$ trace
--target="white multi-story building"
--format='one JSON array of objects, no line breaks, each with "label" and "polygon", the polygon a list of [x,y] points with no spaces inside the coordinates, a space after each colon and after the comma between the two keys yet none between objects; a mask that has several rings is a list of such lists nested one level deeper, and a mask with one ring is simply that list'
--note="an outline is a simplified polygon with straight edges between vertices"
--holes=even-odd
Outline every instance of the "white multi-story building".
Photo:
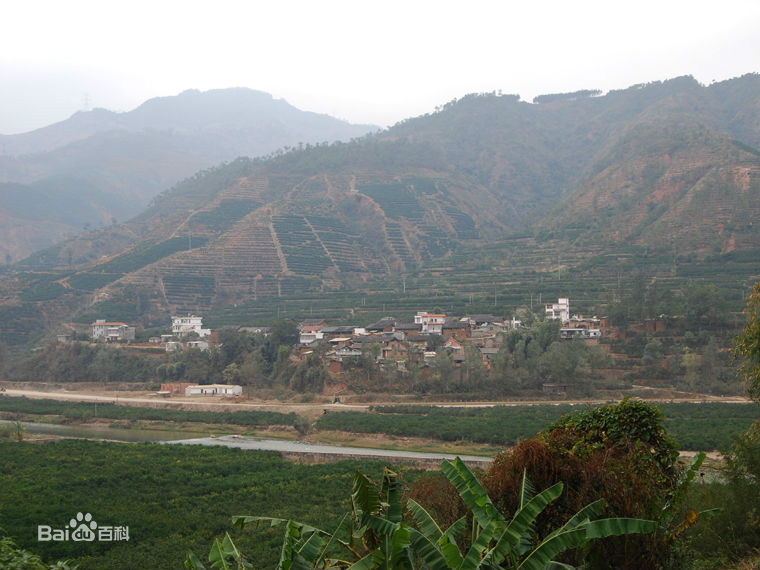
[{"label": "white multi-story building", "polygon": [[191,333],[196,333],[201,337],[209,336],[211,333],[210,329],[206,329],[202,328],[202,317],[191,315],[185,316],[172,316],[172,332],[174,336],[183,337]]},{"label": "white multi-story building", "polygon": [[122,322],[109,322],[104,319],[97,319],[95,323],[91,323],[92,331],[91,337],[95,340],[110,342],[125,340],[135,340],[135,327],[131,327]]},{"label": "white multi-story building", "polygon": [[430,314],[420,310],[415,316],[414,320],[415,324],[419,324],[422,325],[421,334],[442,334],[443,325],[445,324],[446,314]]},{"label": "white multi-story building", "polygon": [[559,298],[557,303],[545,303],[545,318],[548,320],[559,320],[564,324],[569,322],[570,318],[570,307],[569,298]]}]

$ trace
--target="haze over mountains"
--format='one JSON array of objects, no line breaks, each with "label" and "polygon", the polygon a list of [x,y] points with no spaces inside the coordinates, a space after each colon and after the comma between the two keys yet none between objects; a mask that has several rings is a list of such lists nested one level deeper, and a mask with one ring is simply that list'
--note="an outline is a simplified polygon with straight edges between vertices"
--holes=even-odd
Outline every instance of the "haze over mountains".
[{"label": "haze over mountains", "polygon": [[[689,77],[635,86],[598,97],[589,92],[543,97],[537,105],[524,102],[514,95],[470,94],[428,115],[410,119],[380,133],[351,142],[308,146],[264,160],[241,159],[200,173],[155,198],[148,209],[129,222],[84,235],[33,255],[17,267],[49,272],[7,279],[2,288],[6,307],[30,308],[32,303],[55,303],[56,320],[81,311],[104,310],[109,299],[130,298],[131,318],[149,322],[152,317],[176,311],[207,311],[249,301],[364,286],[383,276],[418,271],[456,251],[473,247],[471,259],[509,279],[514,252],[543,250],[553,260],[607,255],[622,249],[639,256],[635,270],[655,275],[661,264],[688,257],[692,262],[737,255],[754,261],[748,271],[760,274],[760,76],[754,74],[704,87]],[[537,263],[529,270],[538,275],[545,270]]]},{"label": "haze over mountains", "polygon": [[102,109],[76,113],[67,120],[24,134],[0,136],[0,255],[4,261],[19,259],[83,230],[131,218],[143,210],[153,196],[201,169],[242,156],[261,156],[290,145],[352,139],[378,128],[370,125],[353,125],[325,115],[302,111],[263,92],[237,88],[203,92],[188,90],[177,96],[151,99],[130,112],[117,113]]}]

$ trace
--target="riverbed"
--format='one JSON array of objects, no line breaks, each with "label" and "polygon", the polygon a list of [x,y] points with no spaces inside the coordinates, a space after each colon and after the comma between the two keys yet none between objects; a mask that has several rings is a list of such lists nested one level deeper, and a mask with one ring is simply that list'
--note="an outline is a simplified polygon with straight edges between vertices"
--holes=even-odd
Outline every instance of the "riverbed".
[{"label": "riverbed", "polygon": [[[488,463],[493,459],[488,456],[464,455],[449,453],[420,452],[322,444],[300,441],[265,439],[254,437],[235,435],[229,435],[188,438],[188,431],[173,430],[127,429],[116,427],[93,426],[85,424],[74,425],[26,422],[22,422],[26,433],[38,436],[48,435],[57,437],[102,440],[122,442],[152,442],[166,444],[221,446],[253,450],[277,451],[290,456],[298,455],[318,461],[333,457],[410,460],[411,461],[434,462],[459,457],[465,461],[475,463]],[[0,425],[14,425],[12,421],[0,420]]]}]

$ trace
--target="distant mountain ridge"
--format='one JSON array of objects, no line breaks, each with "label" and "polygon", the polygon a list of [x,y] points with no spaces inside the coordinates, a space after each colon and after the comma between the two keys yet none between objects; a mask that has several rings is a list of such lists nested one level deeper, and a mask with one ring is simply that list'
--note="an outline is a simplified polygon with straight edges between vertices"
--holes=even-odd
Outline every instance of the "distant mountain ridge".
[{"label": "distant mountain ridge", "polygon": [[[352,139],[378,128],[370,125],[353,125],[328,116],[299,110],[267,93],[241,88],[204,91],[190,90],[176,96],[151,99],[132,111],[117,113],[101,109],[77,113],[67,120],[24,134],[0,136],[0,228],[0,254],[17,259],[83,229],[129,218],[140,212],[154,195],[199,170],[241,156],[261,156],[284,147],[300,144]],[[24,191],[23,209],[16,198],[21,187]],[[50,230],[41,220],[51,221]]]},{"label": "distant mountain ridge", "polygon": [[[307,138],[295,142],[320,142],[339,139],[328,136],[332,130],[345,137],[345,128],[363,134],[378,127],[371,125],[353,125],[326,115],[297,109],[282,99],[276,99],[268,93],[245,88],[228,88],[205,91],[190,89],[175,96],[156,97],[146,101],[132,111],[116,112],[101,108],[74,113],[69,119],[25,133],[10,135],[0,135],[0,156],[14,156],[33,155],[47,152],[103,132],[118,130],[137,132],[148,130],[166,130],[178,133],[191,133],[197,131],[213,132],[219,129],[232,129],[241,130],[275,125],[302,134]],[[257,152],[253,156],[267,153]],[[272,150],[282,147],[274,146]]]}]

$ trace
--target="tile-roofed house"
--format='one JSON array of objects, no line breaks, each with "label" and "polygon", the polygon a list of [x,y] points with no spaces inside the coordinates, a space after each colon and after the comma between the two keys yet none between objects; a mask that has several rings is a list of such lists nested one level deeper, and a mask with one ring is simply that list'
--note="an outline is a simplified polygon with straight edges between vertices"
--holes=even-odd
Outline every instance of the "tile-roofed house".
[{"label": "tile-roofed house", "polygon": [[387,332],[391,332],[394,328],[397,320],[392,317],[385,317],[372,324],[365,327],[366,333]]},{"label": "tile-roofed house", "polygon": [[461,320],[453,318],[447,318],[443,325],[442,330],[442,335],[454,336],[458,338],[463,339],[468,336],[471,327],[468,320]]},{"label": "tile-roofed house", "polygon": [[309,332],[314,332],[318,331],[327,326],[327,322],[323,319],[304,319],[299,326],[299,330],[302,332],[306,331]]},{"label": "tile-roofed house", "polygon": [[328,339],[323,339],[331,345],[329,346],[336,347],[348,346],[352,343],[352,338],[347,336],[348,337],[335,337]]},{"label": "tile-roofed house", "polygon": [[419,323],[406,322],[402,323],[396,323],[396,326],[394,330],[404,338],[410,335],[419,335],[422,331],[422,325]]},{"label": "tile-roofed house", "polygon": [[418,335],[410,335],[406,336],[405,340],[412,345],[420,347],[426,347],[430,337],[427,335],[416,334]]},{"label": "tile-roofed house", "polygon": [[323,338],[328,339],[328,340],[333,338],[350,336],[354,335],[355,327],[350,325],[346,325],[344,326],[329,326],[321,328],[321,333],[323,334]]},{"label": "tile-roofed house", "polygon": [[381,335],[366,335],[352,338],[350,345],[349,345],[351,349],[359,350],[363,350],[367,347],[369,347],[374,344],[382,344],[382,340],[383,340]]},{"label": "tile-roofed house", "polygon": [[464,348],[461,342],[455,337],[450,336],[445,338],[444,342],[443,347],[451,350],[454,355],[464,355]]},{"label": "tile-roofed house", "polygon": [[489,367],[498,354],[500,349],[497,347],[485,347],[479,349],[480,353],[484,363]]},{"label": "tile-roofed house", "polygon": [[402,341],[394,338],[383,345],[381,355],[382,359],[393,359],[406,358],[409,351],[408,345]]},{"label": "tile-roofed house", "polygon": [[315,341],[320,340],[324,337],[322,330],[328,323],[323,319],[305,319],[299,326],[299,342],[304,345],[313,343]]},{"label": "tile-roofed house", "polygon": [[406,322],[397,322],[395,326],[395,331],[402,332],[406,334],[411,334],[420,333],[422,330],[422,323]]},{"label": "tile-roofed house", "polygon": [[469,321],[472,326],[479,326],[492,323],[498,322],[502,322],[504,318],[495,316],[491,314],[474,314],[469,316]]}]

